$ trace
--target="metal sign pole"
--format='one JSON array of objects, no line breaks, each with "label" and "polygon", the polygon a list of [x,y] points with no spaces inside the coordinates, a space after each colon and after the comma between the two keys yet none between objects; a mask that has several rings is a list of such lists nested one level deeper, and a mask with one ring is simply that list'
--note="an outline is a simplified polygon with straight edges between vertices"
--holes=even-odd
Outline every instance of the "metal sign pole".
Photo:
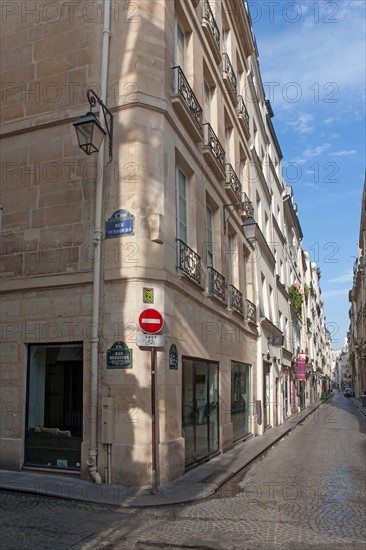
[{"label": "metal sign pole", "polygon": [[152,429],[152,488],[154,493],[157,487],[156,470],[156,403],[155,388],[156,372],[157,356],[157,352],[155,348],[151,348],[151,407]]}]

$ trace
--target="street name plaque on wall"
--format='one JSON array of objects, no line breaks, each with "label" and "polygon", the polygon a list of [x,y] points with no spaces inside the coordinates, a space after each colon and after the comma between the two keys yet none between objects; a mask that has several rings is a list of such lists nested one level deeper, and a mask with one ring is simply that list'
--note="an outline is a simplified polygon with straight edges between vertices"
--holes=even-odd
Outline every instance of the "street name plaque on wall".
[{"label": "street name plaque on wall", "polygon": [[123,236],[134,235],[134,216],[128,211],[123,209],[119,209],[113,213],[111,217],[106,221],[105,228],[105,238],[115,238]]},{"label": "street name plaque on wall", "polygon": [[170,348],[169,353],[169,369],[177,370],[178,368],[178,351],[176,345],[173,343]]},{"label": "street name plaque on wall", "polygon": [[132,350],[123,342],[118,341],[114,343],[111,348],[107,350],[106,355],[106,363],[107,369],[132,369]]}]

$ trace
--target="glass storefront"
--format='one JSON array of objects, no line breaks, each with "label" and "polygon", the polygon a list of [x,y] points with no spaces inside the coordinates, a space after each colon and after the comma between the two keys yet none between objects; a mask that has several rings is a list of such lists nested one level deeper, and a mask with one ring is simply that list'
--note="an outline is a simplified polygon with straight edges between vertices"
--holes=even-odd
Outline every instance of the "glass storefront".
[{"label": "glass storefront", "polygon": [[304,409],[306,406],[306,381],[304,380],[300,380],[299,383],[299,392],[298,390],[299,396],[299,404],[301,409]]},{"label": "glass storefront", "polygon": [[263,367],[263,418],[264,428],[270,427],[270,368],[268,364],[264,362]]},{"label": "glass storefront", "polygon": [[183,358],[182,362],[183,366],[183,390],[182,425],[184,433],[185,443],[185,457],[186,467],[217,451],[219,447],[218,432],[218,364],[206,361],[187,358]]},{"label": "glass storefront", "polygon": [[251,429],[250,424],[250,410],[251,406],[250,387],[250,366],[242,363],[232,362],[231,367],[231,419],[233,426],[233,438],[236,440],[250,433]]},{"label": "glass storefront", "polygon": [[82,344],[62,344],[58,345],[30,345],[28,349],[28,384],[25,445],[25,464],[30,465],[66,469],[80,469],[80,456],[82,432],[82,409],[83,351]]}]

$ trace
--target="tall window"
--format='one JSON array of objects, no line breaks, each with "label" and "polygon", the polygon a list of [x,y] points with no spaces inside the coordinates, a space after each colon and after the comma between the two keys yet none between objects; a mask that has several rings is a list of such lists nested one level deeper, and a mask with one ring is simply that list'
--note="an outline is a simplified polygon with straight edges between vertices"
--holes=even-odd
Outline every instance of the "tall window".
[{"label": "tall window", "polygon": [[259,226],[263,231],[262,218],[262,212],[261,199],[258,193],[256,193],[256,197],[257,215],[257,221]]},{"label": "tall window", "polygon": [[268,318],[269,316],[268,310],[269,310],[267,287],[266,281],[264,276],[262,273],[261,275],[262,299],[264,301],[262,302],[263,312],[264,316]]},{"label": "tall window", "polygon": [[206,81],[204,81],[203,88],[204,95],[203,102],[203,109],[204,121],[210,123],[211,123],[211,111],[212,95],[212,91],[209,85]]},{"label": "tall window", "polygon": [[177,238],[188,244],[188,192],[187,179],[184,173],[177,167],[176,176],[176,224]]},{"label": "tall window", "polygon": [[274,309],[273,296],[273,290],[271,286],[269,284],[269,306],[268,311],[269,309],[269,317],[272,322],[274,321],[273,313]]},{"label": "tall window", "polygon": [[225,144],[226,162],[231,163],[231,153],[232,137],[233,131],[232,133],[233,128],[227,124],[225,124]]},{"label": "tall window", "polygon": [[176,66],[180,66],[183,72],[186,73],[186,37],[185,33],[178,20],[176,18],[175,25],[175,53],[174,57]]},{"label": "tall window", "polygon": [[236,255],[235,244],[235,239],[233,235],[229,234],[228,237],[228,248],[227,252],[228,270],[228,278],[229,284],[235,284],[234,268],[234,264]]},{"label": "tall window", "polygon": [[246,157],[241,155],[240,159],[239,170],[239,178],[242,185],[243,190],[248,192],[249,195],[249,190],[247,186],[246,169]]},{"label": "tall window", "polygon": [[265,220],[264,231],[267,242],[270,242],[269,227],[269,218],[266,212],[265,213]]},{"label": "tall window", "polygon": [[244,252],[243,257],[243,280],[242,278],[243,285],[242,290],[244,298],[248,298],[248,288],[247,290],[248,280],[247,272],[248,266],[248,257],[247,253]]},{"label": "tall window", "polygon": [[213,231],[213,213],[211,207],[207,205],[206,212],[206,226],[207,248],[207,266],[212,267],[214,266],[213,256],[214,254]]}]

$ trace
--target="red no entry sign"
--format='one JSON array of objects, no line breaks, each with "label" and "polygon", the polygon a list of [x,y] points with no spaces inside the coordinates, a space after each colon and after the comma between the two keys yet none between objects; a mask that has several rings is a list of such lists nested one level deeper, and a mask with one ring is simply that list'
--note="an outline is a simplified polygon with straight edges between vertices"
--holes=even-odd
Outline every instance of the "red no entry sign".
[{"label": "red no entry sign", "polygon": [[158,333],[162,329],[164,322],[161,314],[157,310],[153,309],[146,309],[140,314],[139,319],[139,325],[143,331],[150,334],[154,334]]}]

